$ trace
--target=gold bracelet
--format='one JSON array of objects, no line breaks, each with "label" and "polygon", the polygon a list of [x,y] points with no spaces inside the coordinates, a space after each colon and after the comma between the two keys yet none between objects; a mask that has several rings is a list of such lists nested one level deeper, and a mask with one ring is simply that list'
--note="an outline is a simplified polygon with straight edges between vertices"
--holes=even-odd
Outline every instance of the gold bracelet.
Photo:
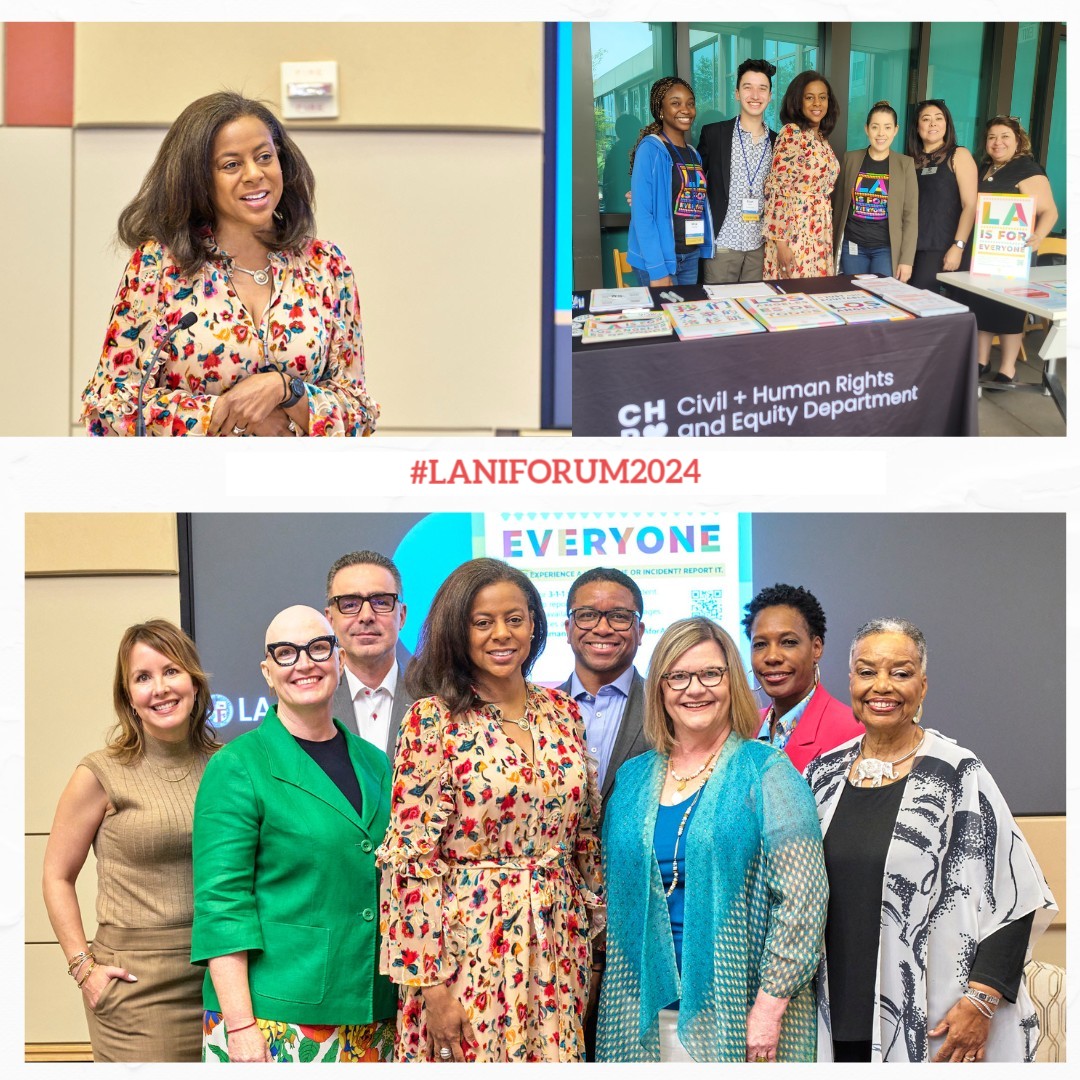
[{"label": "gold bracelet", "polygon": [[88,959],[96,959],[91,951],[82,950],[70,957],[67,970],[69,975],[73,975],[76,970]]},{"label": "gold bracelet", "polygon": [[93,962],[92,962],[80,980],[77,980],[77,986],[81,989],[87,981],[90,975],[97,965]]}]

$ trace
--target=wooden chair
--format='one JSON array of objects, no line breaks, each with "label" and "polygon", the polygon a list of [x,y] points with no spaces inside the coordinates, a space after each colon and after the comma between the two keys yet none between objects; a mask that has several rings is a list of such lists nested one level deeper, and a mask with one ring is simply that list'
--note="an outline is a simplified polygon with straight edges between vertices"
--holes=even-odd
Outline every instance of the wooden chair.
[{"label": "wooden chair", "polygon": [[617,249],[613,249],[616,283],[617,288],[624,288],[624,275],[630,275],[633,269],[627,261],[626,253]]}]

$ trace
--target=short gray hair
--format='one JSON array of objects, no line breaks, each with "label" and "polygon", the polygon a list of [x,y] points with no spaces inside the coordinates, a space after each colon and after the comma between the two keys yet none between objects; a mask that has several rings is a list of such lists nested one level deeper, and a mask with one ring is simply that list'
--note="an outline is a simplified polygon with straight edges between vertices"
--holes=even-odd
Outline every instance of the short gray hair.
[{"label": "short gray hair", "polygon": [[381,553],[370,550],[361,550],[342,555],[333,563],[328,572],[327,581],[327,597],[329,601],[333,585],[333,581],[338,572],[346,568],[357,565],[371,565],[379,567],[389,572],[394,580],[399,597],[403,590],[401,574],[394,562],[388,557]]},{"label": "short gray hair", "polygon": [[886,617],[869,620],[858,628],[852,641],[849,652],[849,668],[853,665],[856,648],[865,639],[870,636],[883,633],[898,633],[908,637],[916,647],[920,665],[920,673],[925,675],[927,668],[927,645],[925,635],[915,624],[902,618]]}]

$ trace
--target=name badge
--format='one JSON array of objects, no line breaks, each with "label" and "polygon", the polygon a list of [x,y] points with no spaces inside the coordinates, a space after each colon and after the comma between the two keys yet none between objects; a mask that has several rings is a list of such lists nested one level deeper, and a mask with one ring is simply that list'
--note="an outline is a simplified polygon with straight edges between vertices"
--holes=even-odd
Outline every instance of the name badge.
[{"label": "name badge", "polygon": [[704,219],[698,219],[696,220],[687,220],[685,224],[685,242],[689,245],[703,244],[704,240]]},{"label": "name badge", "polygon": [[858,246],[856,243],[849,240],[847,243],[848,249],[848,254],[852,256],[857,256],[859,253]]},{"label": "name badge", "polygon": [[754,198],[744,198],[742,201],[741,221],[746,222],[757,222],[761,220],[761,200]]}]

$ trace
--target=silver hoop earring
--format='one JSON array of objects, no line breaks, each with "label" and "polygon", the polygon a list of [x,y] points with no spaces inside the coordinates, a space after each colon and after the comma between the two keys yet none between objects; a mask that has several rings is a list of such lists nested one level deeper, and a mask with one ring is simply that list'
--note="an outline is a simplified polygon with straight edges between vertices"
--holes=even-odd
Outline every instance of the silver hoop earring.
[{"label": "silver hoop earring", "polygon": [[923,713],[923,703],[921,702],[913,719],[913,724],[917,725],[920,723]]},{"label": "silver hoop earring", "polygon": [[820,677],[820,670],[818,662],[815,661],[814,666],[814,683],[815,687],[820,685],[821,680]]},{"label": "silver hoop earring", "polygon": [[[755,692],[763,691],[763,688],[760,684],[750,688]],[[753,670],[747,672],[748,678],[753,678],[754,676]]]}]

